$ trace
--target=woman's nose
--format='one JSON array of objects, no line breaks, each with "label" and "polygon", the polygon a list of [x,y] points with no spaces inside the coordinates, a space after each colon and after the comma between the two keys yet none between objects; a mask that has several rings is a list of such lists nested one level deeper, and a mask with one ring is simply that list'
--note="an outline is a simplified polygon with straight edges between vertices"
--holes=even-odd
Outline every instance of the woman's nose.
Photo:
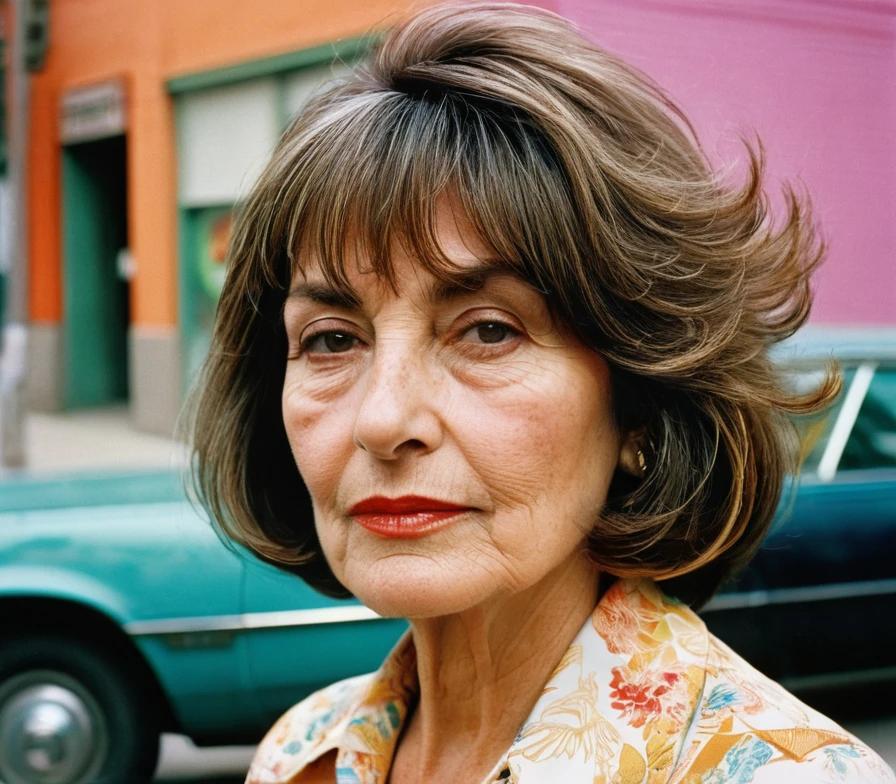
[{"label": "woman's nose", "polygon": [[438,409],[438,399],[431,375],[419,355],[415,356],[409,353],[392,351],[375,358],[361,382],[365,386],[355,420],[353,437],[356,445],[379,459],[396,460],[410,452],[429,453],[440,445],[443,434],[442,423]]}]

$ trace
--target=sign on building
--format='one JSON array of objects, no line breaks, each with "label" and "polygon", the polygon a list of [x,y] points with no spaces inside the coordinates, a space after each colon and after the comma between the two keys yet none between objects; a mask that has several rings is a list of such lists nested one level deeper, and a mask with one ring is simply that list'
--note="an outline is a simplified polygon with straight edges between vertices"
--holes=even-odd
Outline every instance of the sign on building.
[{"label": "sign on building", "polygon": [[90,141],[119,135],[125,132],[127,123],[125,93],[122,83],[117,80],[69,90],[62,97],[60,123],[62,144],[66,144]]}]

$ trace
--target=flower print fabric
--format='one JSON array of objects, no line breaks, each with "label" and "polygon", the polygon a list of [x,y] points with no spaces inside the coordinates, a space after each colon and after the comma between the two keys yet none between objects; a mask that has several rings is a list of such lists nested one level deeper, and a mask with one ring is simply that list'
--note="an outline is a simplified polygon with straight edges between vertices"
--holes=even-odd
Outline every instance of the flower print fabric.
[{"label": "flower print fabric", "polygon": [[[894,772],[866,745],[771,681],[710,634],[698,616],[686,606],[666,596],[649,579],[618,580],[605,594],[555,669],[515,740],[482,784],[808,784],[896,784]],[[336,749],[336,784],[385,784],[403,722],[416,697],[415,654],[410,634],[404,636],[378,672],[342,681],[307,698],[282,716],[261,742],[248,775],[246,784],[289,784],[310,763]]]}]

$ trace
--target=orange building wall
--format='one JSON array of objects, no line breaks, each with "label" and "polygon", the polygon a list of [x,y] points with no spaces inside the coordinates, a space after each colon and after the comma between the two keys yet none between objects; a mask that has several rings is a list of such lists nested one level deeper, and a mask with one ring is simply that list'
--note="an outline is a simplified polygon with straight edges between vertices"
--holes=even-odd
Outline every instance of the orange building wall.
[{"label": "orange building wall", "polygon": [[414,3],[403,0],[256,0],[85,0],[51,0],[50,45],[44,70],[32,79],[29,172],[30,315],[33,321],[57,322],[62,318],[61,267],[59,101],[67,89],[122,76],[129,100],[128,157],[129,243],[138,267],[131,288],[132,323],[141,326],[172,326],[177,321],[176,165],[172,103],[164,88],[167,79],[364,34],[405,13]]}]

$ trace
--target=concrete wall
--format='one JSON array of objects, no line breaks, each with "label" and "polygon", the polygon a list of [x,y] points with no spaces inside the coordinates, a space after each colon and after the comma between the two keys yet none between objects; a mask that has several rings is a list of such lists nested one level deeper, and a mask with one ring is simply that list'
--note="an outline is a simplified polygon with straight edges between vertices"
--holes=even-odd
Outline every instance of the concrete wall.
[{"label": "concrete wall", "polygon": [[32,322],[28,328],[28,361],[26,386],[28,406],[36,411],[51,412],[59,411],[63,404],[63,364],[61,330],[59,324]]},{"label": "concrete wall", "polygon": [[167,436],[173,436],[175,424],[181,408],[181,369],[178,330],[174,327],[137,327],[131,329],[129,335],[129,383],[131,398],[131,420],[138,429]]}]

